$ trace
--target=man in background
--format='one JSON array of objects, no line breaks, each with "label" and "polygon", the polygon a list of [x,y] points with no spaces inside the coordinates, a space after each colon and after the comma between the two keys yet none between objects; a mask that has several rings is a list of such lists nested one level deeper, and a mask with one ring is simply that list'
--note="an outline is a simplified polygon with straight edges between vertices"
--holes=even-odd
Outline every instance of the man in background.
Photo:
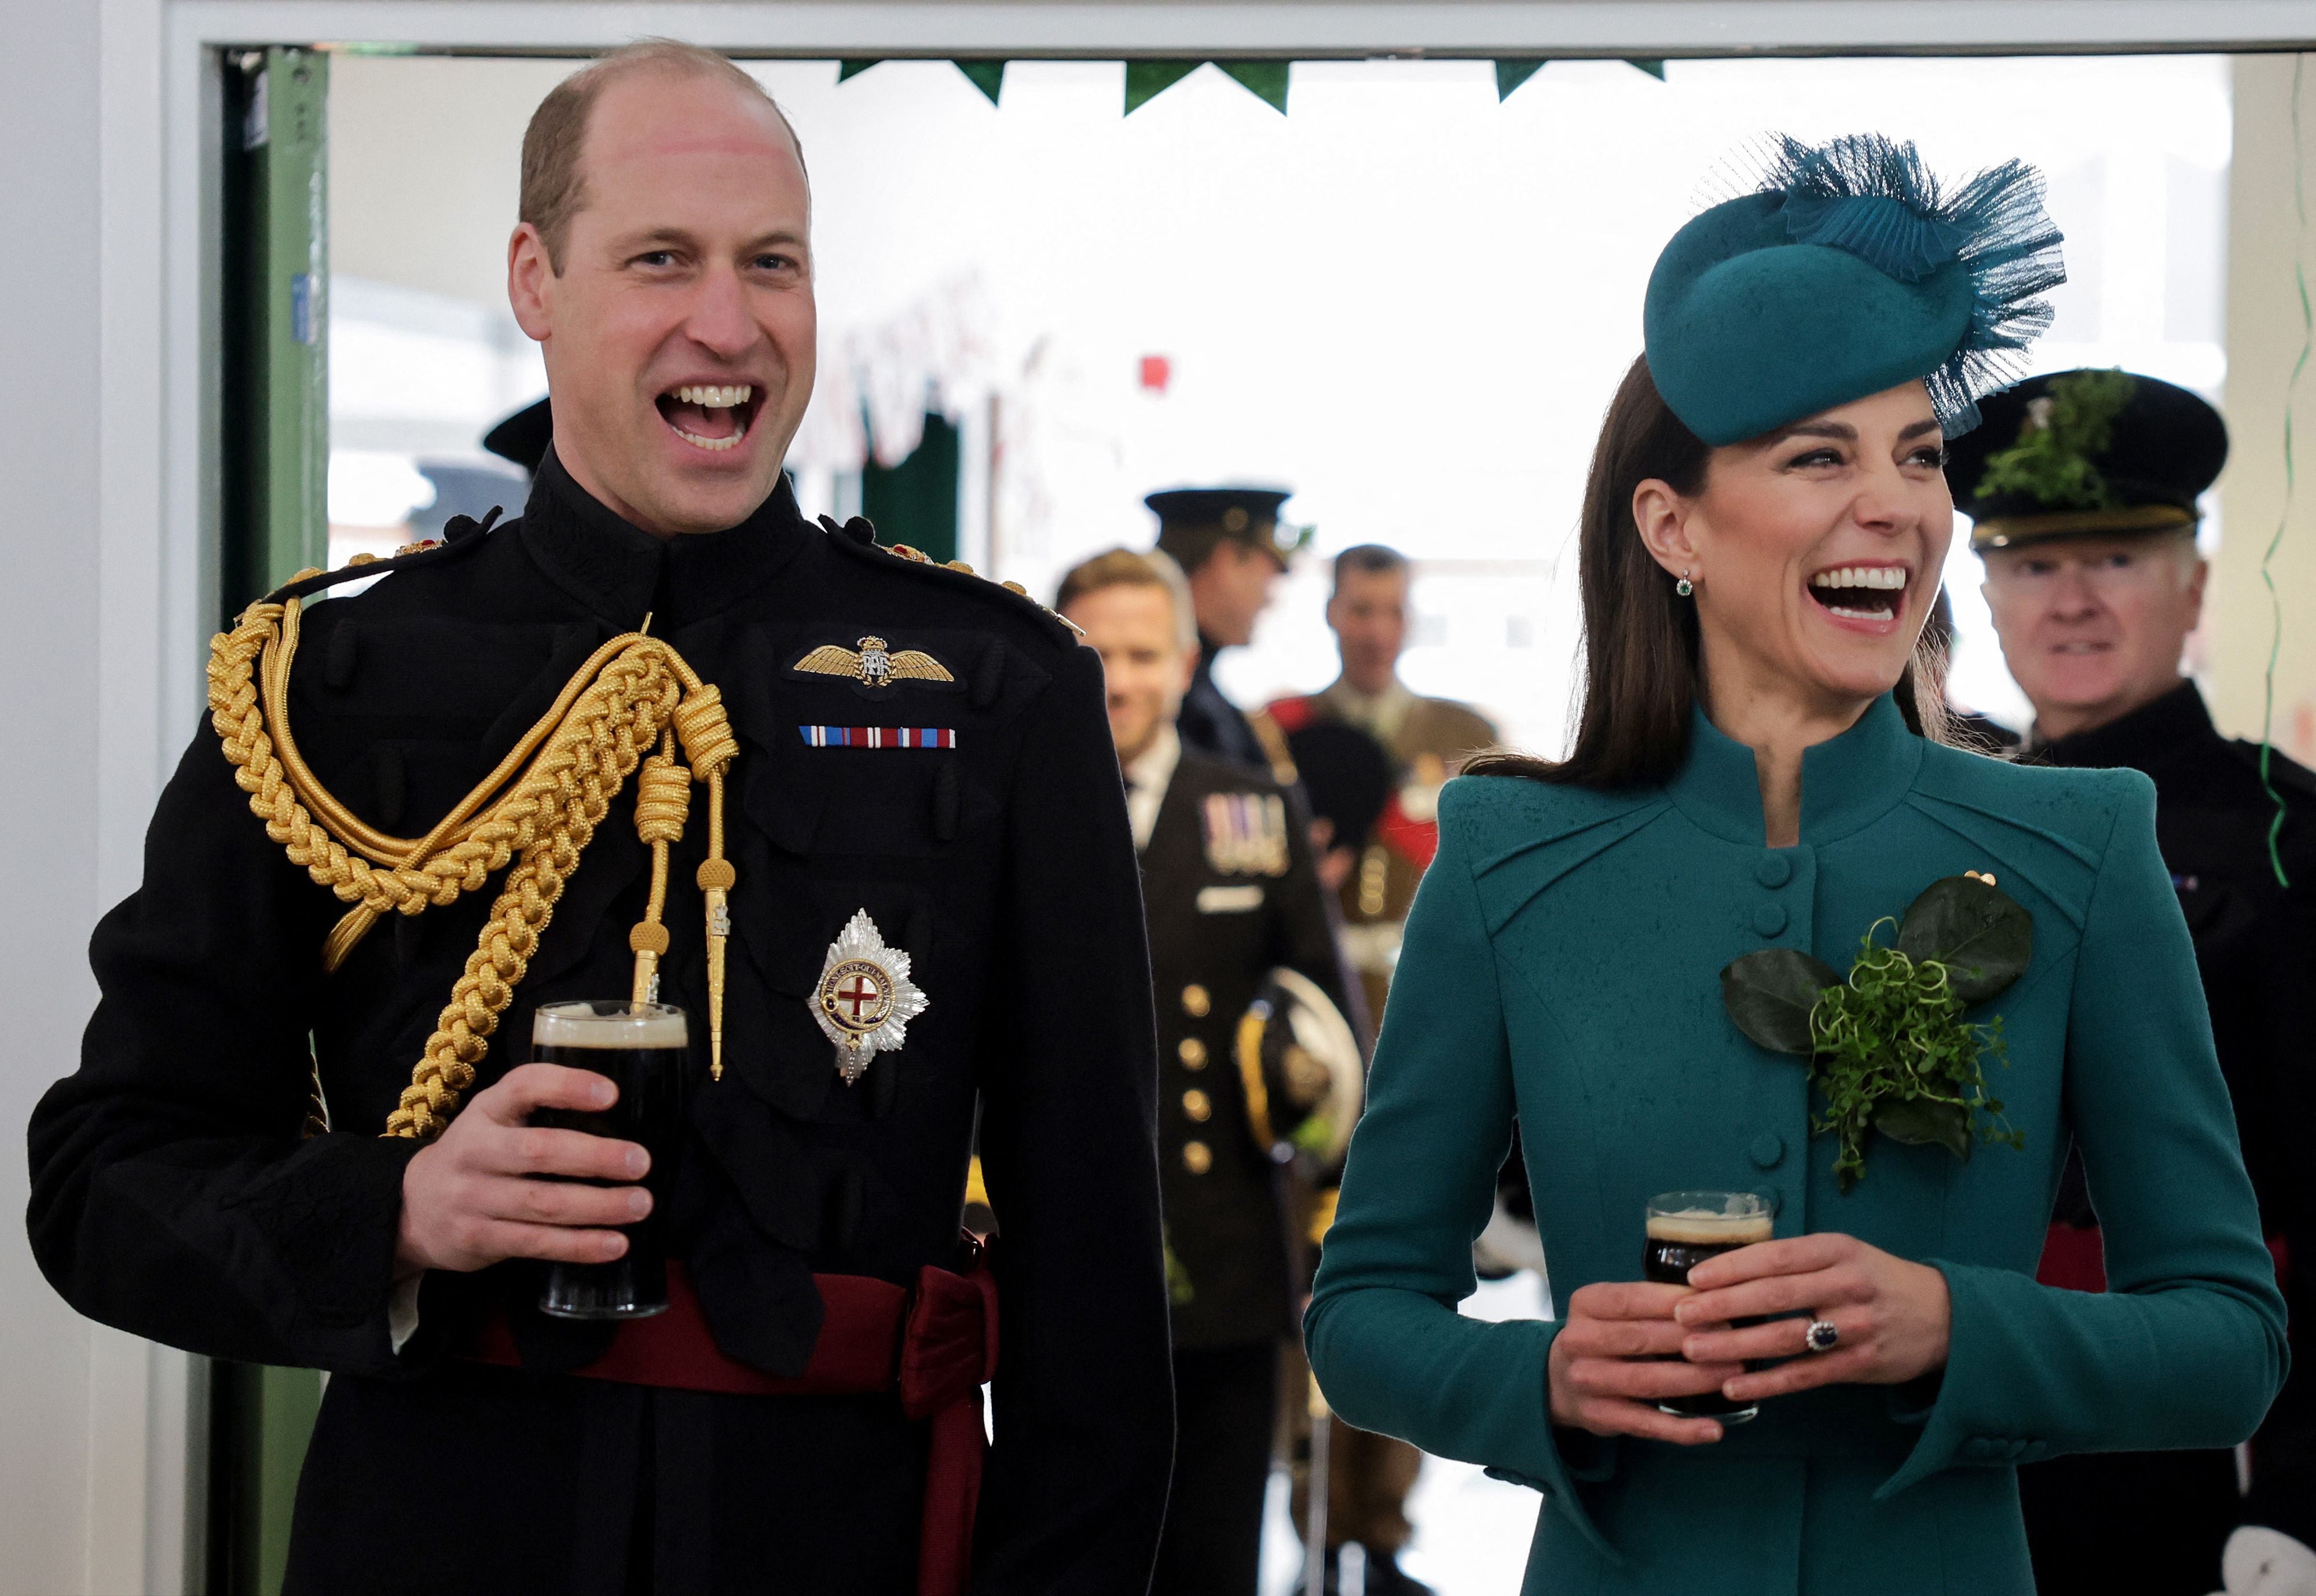
[{"label": "man in background", "polygon": [[1225,696],[1213,679],[1214,661],[1223,648],[1246,645],[1292,555],[1309,541],[1311,528],[1286,527],[1278,518],[1288,491],[1245,487],[1173,490],[1149,494],[1145,502],[1160,519],[1157,549],[1172,559],[1187,581],[1198,644],[1189,687],[1180,705],[1179,733],[1190,747],[1238,764],[1272,771],[1281,781],[1293,782],[1294,766],[1278,728],[1260,715],[1251,719]]},{"label": "man in background", "polygon": [[[1341,1014],[1344,985],[1299,796],[1264,774],[1185,746],[1174,721],[1200,656],[1182,582],[1163,559],[1118,549],[1079,564],[1063,578],[1055,605],[1102,658],[1111,731],[1127,783],[1128,816],[1141,864],[1158,1011],[1160,1182],[1172,1308],[1177,1440],[1172,1485],[1152,1592],[1156,1596],[1254,1596],[1283,1343],[1296,1327],[1305,1278],[1288,1225],[1282,1163],[1323,1130],[1330,1143],[1347,1137],[1363,1061]],[[1323,1032],[1336,1038],[1334,1049],[1264,1046],[1274,1036],[1308,1042]]]},{"label": "man in background", "polygon": [[[1383,745],[1394,766],[1394,787],[1339,892],[1346,960],[1358,974],[1368,1012],[1380,1022],[1406,918],[1422,874],[1438,849],[1437,805],[1439,790],[1468,756],[1498,741],[1495,726],[1465,704],[1416,695],[1400,680],[1396,669],[1408,635],[1412,571],[1406,556],[1385,545],[1364,544],[1337,555],[1326,620],[1336,636],[1341,668],[1337,680],[1318,694],[1277,700],[1267,714],[1292,737],[1329,723],[1357,727]],[[1366,1589],[1375,1596],[1416,1596],[1426,1589],[1399,1570],[1396,1558],[1411,1533],[1403,1505],[1420,1468],[1421,1453],[1402,1441],[1354,1429],[1336,1420],[1329,1469],[1327,1532],[1331,1565],[1343,1545],[1357,1543],[1367,1556]],[[1526,1183],[1516,1155],[1507,1166],[1514,1206],[1525,1212]],[[1531,1260],[1524,1248],[1514,1258],[1478,1260],[1498,1275]],[[1502,1217],[1517,1231],[1519,1215]]]},{"label": "man in background", "polygon": [[[2306,995],[2316,963],[2316,777],[2282,755],[2221,736],[2180,664],[2200,616],[2208,567],[2196,550],[2197,501],[2225,463],[2228,439],[2221,416],[2196,395],[2155,379],[2116,371],[2078,371],[2035,378],[1983,403],[1983,425],[1953,443],[1947,473],[1985,565],[1984,592],[2009,668],[2036,712],[2026,758],[2061,767],[2139,768],[2157,783],[2157,835],[2194,941],[2247,1163],[2294,1310],[2295,1370],[2249,1450],[2249,1495],[2240,1496],[2237,1457],[2216,1451],[2075,1457],[2022,1468],[2019,1480],[2038,1586],[2048,1596],[2117,1592],[2204,1596],[2217,1582],[2222,1545],[2231,1535],[2316,1539],[2316,1409],[2303,1330],[2316,1304],[2306,1134],[2316,1128],[2316,1035],[2308,1024]],[[2070,1158],[2040,1275],[2045,1284],[2105,1289],[2098,1223],[2080,1159]]]}]

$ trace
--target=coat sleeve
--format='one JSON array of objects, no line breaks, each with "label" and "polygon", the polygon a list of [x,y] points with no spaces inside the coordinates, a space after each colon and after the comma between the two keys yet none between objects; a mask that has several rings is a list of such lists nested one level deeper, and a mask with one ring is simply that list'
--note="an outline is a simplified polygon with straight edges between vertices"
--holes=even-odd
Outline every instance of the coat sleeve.
[{"label": "coat sleeve", "polygon": [[85,1034],[80,1069],[49,1090],[31,1119],[29,1234],[35,1257],[50,1282],[82,1314],[192,1352],[248,1361],[380,1374],[396,1370],[386,1325],[403,1170],[415,1145],[354,1133],[302,1135],[312,1080],[311,1022],[322,985],[318,949],[343,906],[291,864],[252,811],[213,736],[203,730],[165,788],[147,833],[143,884],[98,924],[90,953],[101,998]]},{"label": "coat sleeve", "polygon": [[1916,1447],[1878,1497],[1953,1464],[2004,1466],[2065,1453],[2231,1447],[2253,1432],[2285,1375],[2285,1312],[2240,1155],[2186,925],[2154,838],[2154,787],[2136,772],[2102,775],[2116,796],[2116,815],[2086,909],[2069,1015],[2065,1097],[2105,1239],[2108,1291],[2098,1295],[2044,1286],[2020,1272],[1930,1259],[1947,1278],[1953,1306],[1950,1357]]},{"label": "coat sleeve", "polygon": [[1120,1596],[1148,1585],[1172,1462],[1172,1400],[1157,1175],[1155,1020],[1137,867],[1104,707],[1099,656],[1082,648],[1070,650],[1037,707],[1012,787],[1007,874],[982,1060],[984,1171],[1002,1231],[991,1254],[1001,1296],[993,1439],[976,1530],[975,1592]]},{"label": "coat sleeve", "polygon": [[1448,789],[1442,814],[1442,849],[1417,889],[1370,1077],[1368,1107],[1351,1141],[1336,1219],[1326,1237],[1305,1333],[1311,1362],[1332,1406],[1354,1426],[1401,1437],[1430,1453],[1484,1465],[1491,1473],[1537,1489],[1611,1561],[1619,1561],[1580,1504],[1549,1414],[1547,1358],[1555,1322],[1491,1323],[1459,1316],[1455,1306],[1476,1289],[1471,1244],[1486,1224],[1514,1125],[1514,1099],[1499,973],[1459,824],[1461,782]]}]

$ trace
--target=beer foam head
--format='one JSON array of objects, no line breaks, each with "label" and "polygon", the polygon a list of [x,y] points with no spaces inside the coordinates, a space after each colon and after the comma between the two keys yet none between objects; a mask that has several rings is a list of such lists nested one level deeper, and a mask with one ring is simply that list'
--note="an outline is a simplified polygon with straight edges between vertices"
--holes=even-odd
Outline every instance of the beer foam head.
[{"label": "beer foam head", "polygon": [[590,1000],[544,1005],[535,1012],[533,1045],[610,1050],[632,1050],[686,1047],[688,1041],[686,1016],[681,1009],[661,1004],[599,1004]]},{"label": "beer foam head", "polygon": [[1648,1215],[1645,1232],[1652,1240],[1690,1246],[1739,1246],[1770,1240],[1774,1233],[1774,1218],[1766,1212],[1732,1213],[1705,1209],[1693,1209]]}]

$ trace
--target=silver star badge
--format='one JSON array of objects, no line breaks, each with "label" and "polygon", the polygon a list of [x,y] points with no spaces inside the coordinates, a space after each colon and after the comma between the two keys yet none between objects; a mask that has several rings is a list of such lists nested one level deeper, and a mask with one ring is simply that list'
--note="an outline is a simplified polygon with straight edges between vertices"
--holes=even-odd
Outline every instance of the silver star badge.
[{"label": "silver star badge", "polygon": [[906,1024],[929,1007],[929,998],[910,980],[911,955],[886,944],[867,910],[858,910],[829,949],[813,1002],[815,1017],[836,1049],[836,1068],[848,1086],[856,1082],[877,1052],[898,1051],[904,1043]]}]

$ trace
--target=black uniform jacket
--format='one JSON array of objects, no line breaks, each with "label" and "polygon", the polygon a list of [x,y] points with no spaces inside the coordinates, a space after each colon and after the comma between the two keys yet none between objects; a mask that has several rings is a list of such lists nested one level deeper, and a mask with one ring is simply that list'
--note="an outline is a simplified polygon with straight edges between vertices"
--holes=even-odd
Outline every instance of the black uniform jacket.
[{"label": "black uniform jacket", "polygon": [[[2260,779],[2258,745],[2221,736],[2193,683],[2186,683],[2128,716],[2083,733],[2037,746],[2029,758],[2059,766],[2137,768],[2157,783],[2157,836],[2195,943],[2218,1055],[2231,1088],[2245,1159],[2270,1237],[2284,1241],[2295,1367],[2254,1445],[2256,1485],[2247,1521],[2275,1525],[2316,1544],[2316,1370],[2304,1333],[2316,1317],[2316,1040],[2310,995],[2316,990],[2316,774],[2272,751],[2269,777],[2285,802],[2286,817],[2276,843],[2290,887],[2278,883],[2267,846],[2277,807]],[[2062,1194],[2060,1218],[2079,1224],[2096,1222],[2084,1201],[2077,1166]]]},{"label": "black uniform jacket", "polygon": [[[1309,977],[1341,1009],[1347,999],[1325,891],[1318,882],[1301,800],[1264,776],[1184,748],[1142,856],[1161,1043],[1160,1155],[1167,1235],[1175,1263],[1174,1344],[1186,1349],[1237,1344],[1287,1334],[1294,1326],[1288,1232],[1279,1169],[1252,1133],[1235,1051],[1237,1029],[1270,970],[1285,966]],[[1207,845],[1207,799],[1275,802],[1283,819],[1286,849],[1282,872],[1218,868]]]},{"label": "black uniform jacket", "polygon": [[[912,1282],[923,1264],[952,1265],[977,1095],[987,1182],[1008,1222],[993,1262],[1002,1303],[995,1441],[978,1512],[975,1592],[1131,1592],[1145,1583],[1169,1474],[1171,1394],[1154,1126],[1154,1024],[1138,884],[1096,658],[1035,606],[975,577],[877,549],[865,521],[826,531],[803,520],[785,487],[739,528],[655,540],[588,498],[550,454],[521,519],[307,614],[290,691],[294,734],[325,785],[375,826],[417,837],[494,767],[601,642],[646,622],[722,692],[742,749],[727,782],[727,851],[735,868],[723,1080],[708,1084],[701,895],[708,800],[699,787],[671,873],[662,996],[692,1015],[694,1130],[663,1212],[722,1349],[775,1374],[800,1371],[822,1319],[815,1271]],[[486,917],[495,884],[412,919],[390,916],[326,979],[318,952],[344,908],[270,842],[206,726],[165,790],[148,836],[144,886],[100,923],[92,954],[102,993],[77,1072],[50,1091],[31,1122],[31,1238],[50,1281],[90,1317],[200,1353],[334,1370],[300,1492],[291,1590],[913,1592],[924,1437],[891,1396],[717,1396],[550,1376],[599,1354],[613,1329],[539,1316],[539,1264],[425,1277],[417,1336],[395,1354],[386,1323],[403,1171],[417,1145],[379,1136]],[[649,873],[629,781],[593,834],[490,1046],[482,1085],[524,1059],[535,1005],[627,994]],[[806,1007],[832,941],[860,909],[912,960],[931,1007],[850,1087]],[[872,687],[791,669],[810,650],[873,636],[934,656],[954,679]],[[456,1358],[459,1336],[493,1298],[508,1312],[526,1367],[506,1371]],[[948,729],[954,748],[813,747],[812,726]],[[332,1130],[300,1140],[309,1072],[317,1060]]]},{"label": "black uniform jacket", "polygon": [[1271,758],[1243,712],[1223,693],[1213,678],[1213,665],[1221,647],[1199,634],[1200,652],[1190,684],[1178,713],[1177,729],[1185,745],[1212,757],[1260,771],[1271,769]]}]

